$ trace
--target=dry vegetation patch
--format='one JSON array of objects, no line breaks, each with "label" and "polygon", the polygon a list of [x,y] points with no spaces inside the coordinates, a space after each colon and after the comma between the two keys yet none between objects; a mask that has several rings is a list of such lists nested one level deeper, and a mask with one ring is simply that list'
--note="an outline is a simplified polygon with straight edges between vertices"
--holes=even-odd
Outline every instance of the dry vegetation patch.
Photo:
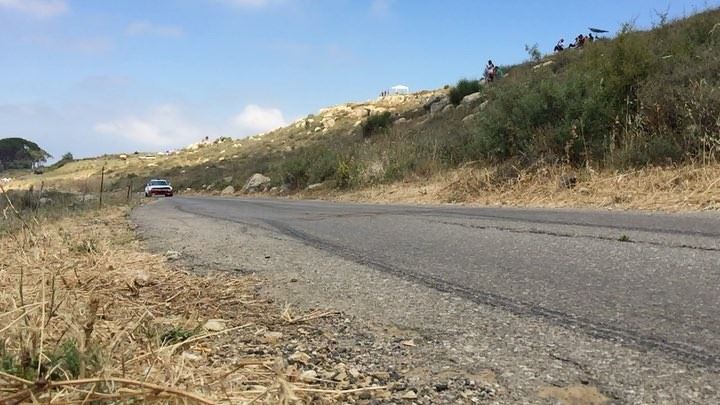
[{"label": "dry vegetation patch", "polygon": [[257,295],[258,279],[223,273],[202,276],[171,269],[166,257],[143,252],[126,218],[127,209],[110,208],[45,224],[28,221],[21,231],[0,238],[0,368],[0,404],[43,402],[61,403],[108,402],[215,403],[322,403],[362,393],[383,391],[369,380],[354,384],[335,380],[321,381],[314,370],[330,365],[318,364],[317,356],[299,352],[287,357],[278,354],[277,346],[288,340],[302,343],[302,336],[312,329],[312,323],[337,314],[325,311],[294,315],[289,307],[283,311]]},{"label": "dry vegetation patch", "polygon": [[650,167],[626,171],[598,171],[591,169],[578,169],[567,166],[544,166],[537,168],[523,169],[510,166],[476,167],[471,165],[435,176],[430,179],[367,187],[347,193],[330,195],[334,199],[352,201],[423,203],[458,203],[536,207],[599,208],[672,211],[720,210],[720,164],[673,167]]}]

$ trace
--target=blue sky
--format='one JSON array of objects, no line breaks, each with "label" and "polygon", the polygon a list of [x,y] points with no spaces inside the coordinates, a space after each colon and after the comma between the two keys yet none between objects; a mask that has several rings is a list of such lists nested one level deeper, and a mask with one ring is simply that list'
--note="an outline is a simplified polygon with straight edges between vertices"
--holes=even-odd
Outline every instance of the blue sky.
[{"label": "blue sky", "polygon": [[640,28],[650,27],[659,11],[678,17],[720,4],[720,0],[609,0],[584,2],[581,8],[576,1],[375,0],[0,0],[0,137],[21,136],[37,142],[56,157],[68,151],[79,157],[106,153],[163,150],[184,146],[205,136],[247,136],[282,125],[330,104],[371,99],[388,86],[405,83],[414,90],[435,88],[456,82],[461,77],[478,77],[487,58],[504,65],[528,58],[523,45],[536,43],[547,53],[561,36],[568,40],[592,26],[616,32],[621,24],[634,19]]}]

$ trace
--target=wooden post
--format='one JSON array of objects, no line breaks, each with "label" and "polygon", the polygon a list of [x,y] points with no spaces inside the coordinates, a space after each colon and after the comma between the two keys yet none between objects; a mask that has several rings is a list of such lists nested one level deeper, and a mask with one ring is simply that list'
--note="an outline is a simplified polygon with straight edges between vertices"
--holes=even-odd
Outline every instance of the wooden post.
[{"label": "wooden post", "polygon": [[99,209],[102,209],[103,201],[103,196],[104,180],[104,176],[105,166],[103,166],[101,170],[101,179],[100,186],[99,205]]},{"label": "wooden post", "polygon": [[132,180],[130,180],[128,185],[127,194],[127,201],[128,205],[131,201],[132,185]]}]

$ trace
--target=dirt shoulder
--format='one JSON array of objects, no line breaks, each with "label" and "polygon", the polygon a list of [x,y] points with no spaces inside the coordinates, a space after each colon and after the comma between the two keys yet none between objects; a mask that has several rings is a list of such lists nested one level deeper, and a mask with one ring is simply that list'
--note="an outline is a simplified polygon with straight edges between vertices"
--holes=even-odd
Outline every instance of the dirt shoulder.
[{"label": "dirt shoulder", "polygon": [[363,373],[384,368],[388,370],[390,398],[369,399],[393,404],[405,399],[417,403],[552,403],[581,404],[621,403],[712,403],[720,400],[720,380],[716,371],[677,362],[656,353],[633,350],[620,344],[598,339],[528,316],[518,316],[410,282],[310,247],[261,227],[201,217],[155,205],[150,205],[132,213],[146,244],[156,251],[178,250],[186,267],[199,271],[208,268],[224,271],[253,273],[264,280],[261,295],[306,311],[320,308],[342,311],[339,333],[333,337],[336,351],[343,354],[343,363]]}]

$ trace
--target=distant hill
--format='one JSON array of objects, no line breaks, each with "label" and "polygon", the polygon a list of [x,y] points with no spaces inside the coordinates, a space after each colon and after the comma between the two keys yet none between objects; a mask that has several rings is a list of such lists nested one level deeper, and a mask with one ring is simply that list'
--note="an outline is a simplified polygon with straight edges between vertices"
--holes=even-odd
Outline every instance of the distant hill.
[{"label": "distant hill", "polygon": [[5,138],[0,140],[0,170],[17,169],[31,169],[46,161],[51,155],[42,149],[35,143],[22,138]]}]

